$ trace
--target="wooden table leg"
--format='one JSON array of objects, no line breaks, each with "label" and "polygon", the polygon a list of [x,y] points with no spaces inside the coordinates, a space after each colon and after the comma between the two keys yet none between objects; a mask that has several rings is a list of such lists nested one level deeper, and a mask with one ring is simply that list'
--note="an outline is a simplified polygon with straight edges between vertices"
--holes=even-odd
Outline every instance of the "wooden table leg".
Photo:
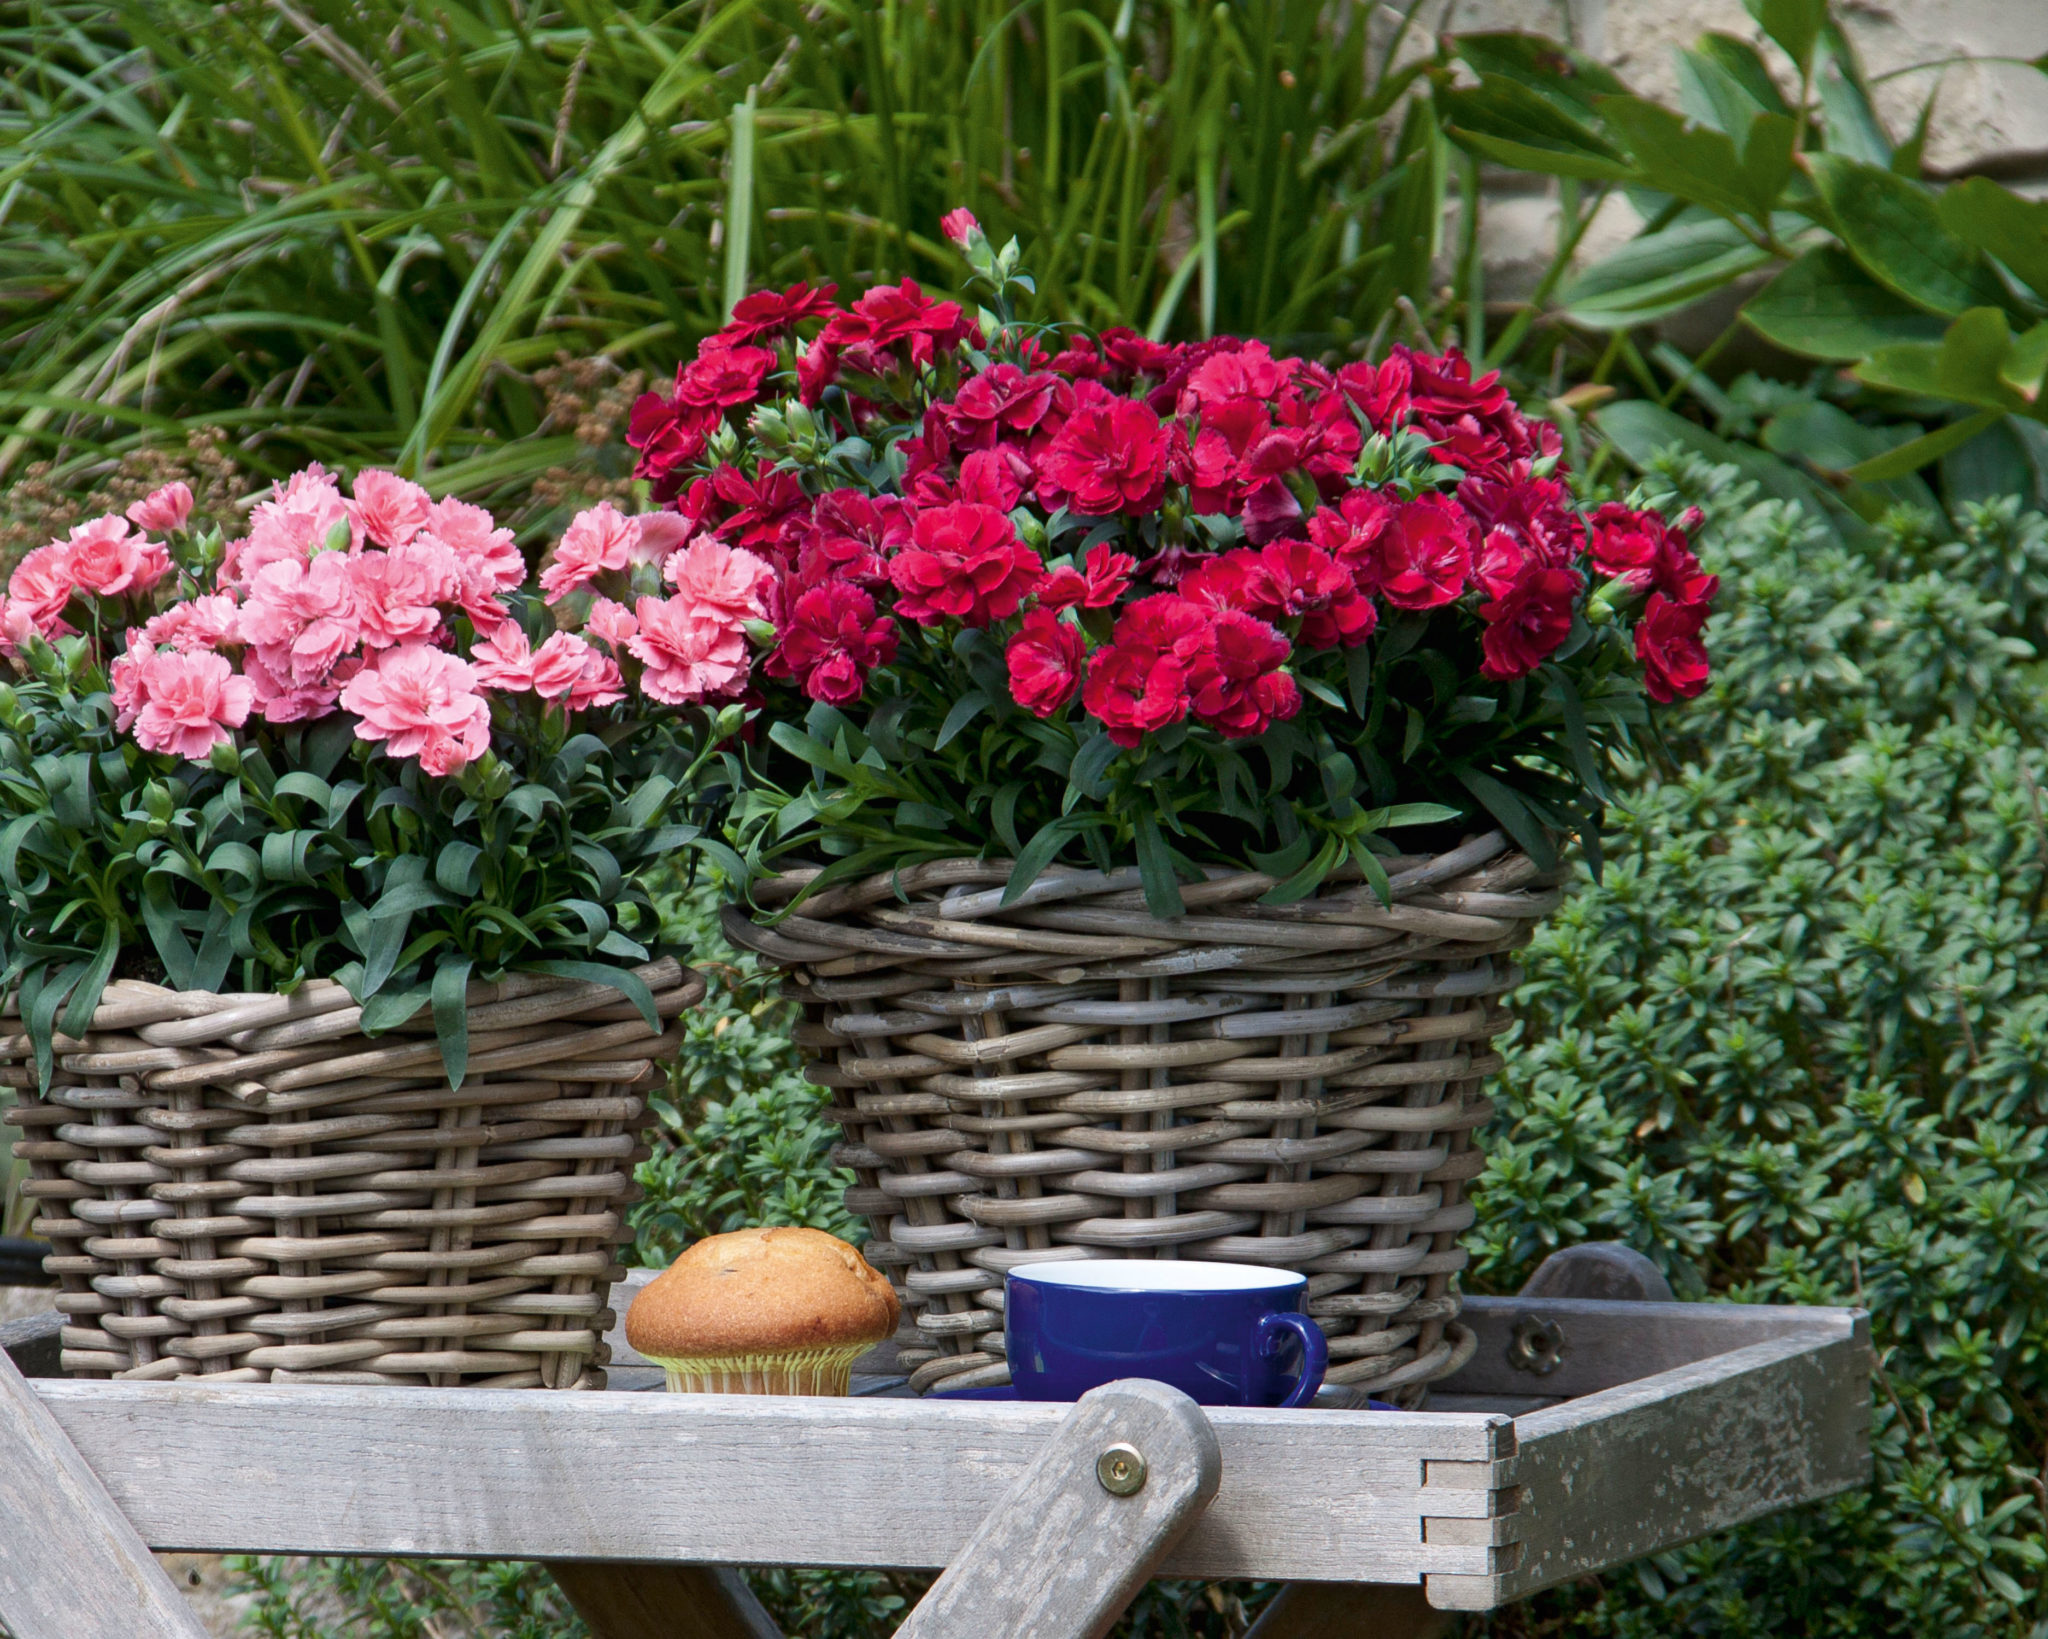
[{"label": "wooden table leg", "polygon": [[1287,1584],[1261,1614],[1245,1639],[1431,1639],[1448,1632],[1454,1619],[1451,1613],[1438,1611],[1427,1605],[1421,1584],[1390,1585],[1296,1582]]},{"label": "wooden table leg", "polygon": [[7,1355],[0,1352],[0,1624],[17,1639],[206,1639],[204,1629],[108,1492]]},{"label": "wooden table leg", "polygon": [[1207,1417],[1191,1398],[1161,1383],[1133,1379],[1094,1389],[1083,1397],[896,1634],[904,1639],[1101,1639],[1160,1561],[1213,1498],[1221,1481],[1221,1449]]},{"label": "wooden table leg", "polygon": [[630,1562],[550,1561],[545,1566],[589,1628],[594,1639],[783,1639],[782,1633],[736,1569],[723,1566]]}]

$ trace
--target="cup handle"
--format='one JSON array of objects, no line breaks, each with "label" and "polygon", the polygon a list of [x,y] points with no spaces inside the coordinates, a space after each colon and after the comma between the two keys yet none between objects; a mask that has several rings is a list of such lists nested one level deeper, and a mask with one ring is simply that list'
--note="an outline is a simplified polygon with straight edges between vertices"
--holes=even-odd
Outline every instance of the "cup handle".
[{"label": "cup handle", "polygon": [[1270,1357],[1277,1352],[1281,1333],[1291,1331],[1299,1336],[1304,1356],[1302,1370],[1292,1392],[1279,1404],[1283,1408],[1299,1407],[1309,1403],[1323,1383],[1328,1364],[1328,1346],[1321,1328],[1308,1316],[1295,1312],[1271,1312],[1260,1317],[1256,1331],[1260,1355]]}]

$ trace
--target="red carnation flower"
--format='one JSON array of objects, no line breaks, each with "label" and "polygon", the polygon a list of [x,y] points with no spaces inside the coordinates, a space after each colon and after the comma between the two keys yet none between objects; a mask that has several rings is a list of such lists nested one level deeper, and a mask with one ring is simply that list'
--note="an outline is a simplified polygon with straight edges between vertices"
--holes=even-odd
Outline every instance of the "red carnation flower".
[{"label": "red carnation flower", "polygon": [[1338,521],[1324,522],[1329,509],[1319,509],[1309,526],[1314,540],[1353,572],[1361,591],[1381,597],[1397,608],[1423,610],[1447,604],[1461,595],[1470,576],[1476,544],[1472,521],[1454,502],[1439,494],[1427,494],[1398,506],[1372,491],[1357,491],[1343,498]]},{"label": "red carnation flower", "polygon": [[718,336],[730,346],[743,345],[762,337],[779,335],[805,320],[835,312],[833,301],[838,286],[829,283],[816,288],[801,280],[780,292],[758,292],[742,298],[735,306],[733,314]]},{"label": "red carnation flower", "polygon": [[1006,445],[970,452],[962,462],[957,494],[959,500],[992,507],[1007,513],[1017,505],[1031,481],[1031,465],[1015,447]]},{"label": "red carnation flower", "polygon": [[879,613],[872,595],[848,581],[832,581],[803,590],[787,608],[778,646],[763,665],[768,675],[793,679],[810,699],[841,706],[860,697],[869,670],[894,660],[898,643],[894,621]]},{"label": "red carnation flower", "polygon": [[960,248],[965,249],[970,245],[974,236],[982,232],[981,226],[971,211],[964,207],[957,207],[941,217],[941,230],[946,238]]},{"label": "red carnation flower", "polygon": [[1484,532],[1503,530],[1528,548],[1547,567],[1570,567],[1586,546],[1586,530],[1563,483],[1553,479],[1474,477],[1460,486],[1457,497]]},{"label": "red carnation flower", "polygon": [[1081,683],[1087,648],[1080,632],[1043,607],[1025,614],[1020,632],[1010,640],[1006,652],[1011,692],[1017,703],[1040,717],[1050,717],[1072,699]]},{"label": "red carnation flower", "polygon": [[1264,342],[1248,341],[1212,353],[1192,369],[1180,393],[1179,406],[1182,415],[1204,410],[1211,405],[1244,398],[1264,401],[1275,397],[1293,377],[1302,362],[1295,358],[1274,359]]},{"label": "red carnation flower", "polygon": [[907,505],[896,497],[872,496],[851,488],[832,491],[819,498],[800,546],[799,579],[805,587],[841,578],[872,588],[887,583],[887,556],[909,540],[910,522]]},{"label": "red carnation flower", "polygon": [[1144,735],[1183,719],[1189,704],[1185,669],[1176,658],[1140,649],[1127,651],[1113,645],[1097,650],[1089,661],[1083,695],[1086,710],[1104,724],[1113,743],[1126,748],[1138,746]]},{"label": "red carnation flower", "polygon": [[1039,500],[1048,507],[1063,505],[1089,517],[1154,511],[1163,499],[1169,445],[1159,417],[1142,403],[1114,396],[1095,383],[1081,382],[1074,387],[1074,410],[1037,461]]},{"label": "red carnation flower", "polygon": [[1482,640],[1482,675],[1493,680],[1507,680],[1527,675],[1562,644],[1571,629],[1573,603],[1582,583],[1576,572],[1555,568],[1532,568],[1502,597],[1481,605],[1480,614],[1487,623]]},{"label": "red carnation flower", "polygon": [[684,403],[723,411],[753,401],[768,370],[775,364],[775,354],[769,350],[748,345],[703,350],[695,361],[679,373],[676,385],[676,397]]},{"label": "red carnation flower", "polygon": [[1127,588],[1136,564],[1134,557],[1112,551],[1108,544],[1098,544],[1088,552],[1081,568],[1065,567],[1051,571],[1040,586],[1037,597],[1042,608],[1059,609],[1077,606],[1092,609],[1112,607]]},{"label": "red carnation flower", "polygon": [[1267,623],[1241,611],[1225,610],[1216,615],[1207,647],[1189,670],[1191,706],[1198,719],[1221,730],[1227,737],[1239,738],[1263,733],[1273,721],[1294,716],[1301,699],[1293,678],[1280,670],[1290,651],[1286,638]]},{"label": "red carnation flower", "polygon": [[967,502],[926,509],[915,516],[909,546],[898,552],[889,565],[890,578],[898,592],[896,611],[927,626],[954,617],[975,628],[1012,615],[1041,579],[1041,565],[1035,554],[1020,541],[1008,516],[992,507]]},{"label": "red carnation flower", "polygon": [[820,403],[825,389],[837,380],[839,368],[838,352],[819,336],[798,356],[797,373],[800,402],[814,408]]},{"label": "red carnation flower", "polygon": [[1178,594],[1157,594],[1128,605],[1119,618],[1112,638],[1117,647],[1128,652],[1168,656],[1184,666],[1192,663],[1210,643],[1213,611]]},{"label": "red carnation flower", "polygon": [[953,440],[962,449],[988,449],[1005,437],[1023,438],[1037,429],[1053,411],[1062,383],[1053,374],[1027,374],[1015,364],[1002,363],[964,380],[945,414]]},{"label": "red carnation flower", "polygon": [[650,482],[655,500],[666,503],[682,488],[683,470],[701,455],[712,430],[719,424],[720,412],[714,408],[688,403],[679,395],[668,397],[652,392],[639,396],[630,412],[626,442],[641,453],[633,474]]},{"label": "red carnation flower", "polygon": [[796,474],[767,467],[752,480],[738,467],[724,464],[713,473],[710,480],[716,500],[730,511],[715,533],[729,542],[786,559],[807,519],[809,501]]},{"label": "red carnation flower", "polygon": [[1705,601],[1683,604],[1659,592],[1651,595],[1635,630],[1635,651],[1644,668],[1646,690],[1654,700],[1665,703],[1696,696],[1704,690],[1710,676],[1710,660],[1700,636],[1710,613]]},{"label": "red carnation flower", "polygon": [[1624,579],[1634,592],[1659,591],[1674,595],[1701,572],[1683,529],[1672,526],[1654,511],[1632,509],[1614,502],[1600,506],[1592,515],[1590,552],[1595,568],[1602,576]]},{"label": "red carnation flower", "polygon": [[1408,414],[1413,373],[1404,350],[1399,349],[1379,366],[1364,361],[1348,365],[1337,372],[1337,381],[1344,398],[1356,405],[1377,433],[1391,432]]},{"label": "red carnation flower", "polygon": [[1376,627],[1377,611],[1371,600],[1360,593],[1352,574],[1327,551],[1299,539],[1271,542],[1259,551],[1236,549],[1191,575],[1181,586],[1182,594],[1224,608],[1237,608],[1273,620],[1299,620],[1301,639],[1312,647],[1355,646],[1365,640]]},{"label": "red carnation flower", "polygon": [[914,280],[905,278],[898,287],[877,286],[864,293],[849,311],[836,313],[820,334],[818,341],[851,357],[857,368],[878,374],[888,365],[881,352],[895,344],[908,343],[911,360],[918,365],[931,363],[937,349],[951,350],[977,328],[956,302],[931,302]]}]

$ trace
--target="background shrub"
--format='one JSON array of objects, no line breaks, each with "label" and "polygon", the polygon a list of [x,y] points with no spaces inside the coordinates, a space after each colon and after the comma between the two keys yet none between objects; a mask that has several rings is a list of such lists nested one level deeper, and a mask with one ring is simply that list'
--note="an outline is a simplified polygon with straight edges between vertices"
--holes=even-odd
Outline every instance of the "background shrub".
[{"label": "background shrub", "polygon": [[1683,1296],[1868,1307],[1877,1353],[1874,1487],[1535,1600],[1479,1625],[1491,1634],[2039,1635],[2048,1610],[2044,1569],[2048,1202],[2048,978],[2040,964],[2048,899],[2048,776],[2039,643],[2048,523],[2008,502],[1965,509],[1955,538],[1916,512],[1887,516],[1864,552],[1831,545],[1807,516],[1689,460],[1660,462],[1658,477],[1710,509],[1704,555],[1740,594],[1714,623],[1715,687],[1670,726],[1671,769],[1643,770],[1616,815],[1604,883],[1586,883],[1532,945],[1479,1204],[1474,1286],[1511,1291],[1549,1249],[1588,1238],[1618,1237],[1661,1262]]}]

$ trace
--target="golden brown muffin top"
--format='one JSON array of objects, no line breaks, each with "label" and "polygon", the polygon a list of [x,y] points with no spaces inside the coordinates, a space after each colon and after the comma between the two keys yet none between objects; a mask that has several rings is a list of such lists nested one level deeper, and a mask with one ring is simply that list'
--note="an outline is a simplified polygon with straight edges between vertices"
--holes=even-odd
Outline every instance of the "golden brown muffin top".
[{"label": "golden brown muffin top", "polygon": [[721,1357],[879,1343],[894,1334],[900,1305],[889,1283],[848,1242],[812,1228],[751,1229],[710,1237],[691,1246],[635,1297],[625,1320],[630,1346],[651,1359]]}]

